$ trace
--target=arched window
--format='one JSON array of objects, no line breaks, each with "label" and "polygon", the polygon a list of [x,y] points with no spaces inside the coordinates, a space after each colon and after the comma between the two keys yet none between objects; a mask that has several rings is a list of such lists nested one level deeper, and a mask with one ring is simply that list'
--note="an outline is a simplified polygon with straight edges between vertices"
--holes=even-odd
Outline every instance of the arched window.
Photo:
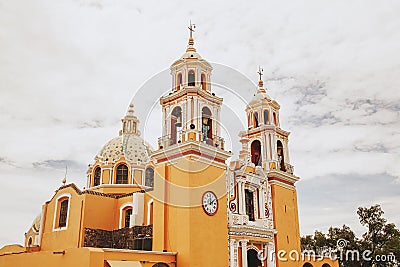
[{"label": "arched window", "polygon": [[201,86],[203,90],[207,90],[206,86],[207,88],[206,78],[205,74],[201,74]]},{"label": "arched window", "polygon": [[59,200],[59,207],[60,205],[59,211],[59,215],[58,226],[59,228],[66,227],[67,223],[68,212],[69,198],[66,197]]},{"label": "arched window", "polygon": [[261,152],[261,145],[260,141],[256,140],[251,143],[251,159],[253,164],[254,162],[255,166],[261,166],[262,161]]},{"label": "arched window", "polygon": [[247,266],[250,267],[257,267],[263,265],[258,257],[258,252],[254,249],[249,249],[247,252],[247,262],[248,262]]},{"label": "arched window", "polygon": [[253,125],[254,127],[258,127],[259,125],[259,123],[258,112],[254,112],[254,120]]},{"label": "arched window", "polygon": [[170,266],[165,263],[157,263],[152,266],[153,267],[168,267]]},{"label": "arched window", "polygon": [[282,143],[279,139],[277,142],[277,151],[278,161],[279,169],[283,171],[286,171],[284,159],[284,151]]},{"label": "arched window", "polygon": [[148,167],[145,171],[145,186],[152,187],[153,189],[154,185],[154,169],[150,167]]},{"label": "arched window", "polygon": [[277,125],[277,119],[275,111],[273,114],[274,125]]},{"label": "arched window", "polygon": [[117,167],[116,174],[116,184],[128,184],[128,168],[125,164],[121,164]]},{"label": "arched window", "polygon": [[249,217],[249,221],[253,221],[255,220],[254,211],[254,196],[253,192],[248,189],[245,189],[245,199],[246,213]]},{"label": "arched window", "polygon": [[130,226],[130,221],[133,209],[131,208],[133,207],[128,207],[123,210],[123,217],[124,221],[123,228],[129,228]]},{"label": "arched window", "polygon": [[309,263],[306,263],[302,266],[305,267],[313,267],[313,265]]},{"label": "arched window", "polygon": [[269,121],[269,114],[268,110],[264,110],[264,124],[267,125]]},{"label": "arched window", "polygon": [[59,195],[57,199],[55,201],[55,205],[53,223],[53,231],[57,231],[64,230],[68,228],[69,213],[71,202],[70,204],[71,194],[67,193],[66,193]]},{"label": "arched window", "polygon": [[181,106],[180,108],[179,106],[174,108],[171,114],[171,144],[176,144],[177,142],[178,131],[182,126],[182,115]]},{"label": "arched window", "polygon": [[182,75],[180,72],[177,76],[177,82],[176,89],[178,92],[181,88],[182,82]]},{"label": "arched window", "polygon": [[212,144],[213,135],[212,134],[212,115],[210,109],[207,107],[203,107],[202,112],[202,128],[201,126],[202,132],[202,141],[204,141],[209,144]]},{"label": "arched window", "polygon": [[323,267],[332,267],[328,264],[326,263],[321,266]]},{"label": "arched window", "polygon": [[195,86],[195,72],[192,70],[190,70],[188,74],[188,86]]},{"label": "arched window", "polygon": [[101,169],[100,167],[96,167],[94,173],[93,178],[94,176],[93,181],[93,186],[97,186],[100,185],[101,173]]}]

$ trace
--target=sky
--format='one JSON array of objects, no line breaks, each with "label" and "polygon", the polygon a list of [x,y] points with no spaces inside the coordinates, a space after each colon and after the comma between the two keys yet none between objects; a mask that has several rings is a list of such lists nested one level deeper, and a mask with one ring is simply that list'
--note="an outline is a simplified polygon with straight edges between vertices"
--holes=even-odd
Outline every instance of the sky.
[{"label": "sky", "polygon": [[[400,1],[317,1],[192,1],[64,0],[9,1],[0,0],[0,189],[0,208],[2,215],[0,222],[0,245],[23,242],[23,235],[41,209],[41,205],[50,198],[61,183],[68,165],[68,181],[85,186],[87,166],[105,143],[117,135],[123,117],[131,100],[142,93],[153,93],[159,89],[145,86],[159,77],[166,81],[165,89],[169,88],[168,67],[185,52],[188,34],[187,27],[191,19],[196,25],[195,46],[201,55],[216,66],[213,79],[232,85],[218,68],[229,69],[254,83],[253,89],[246,84],[235,89],[241,97],[241,102],[234,94],[216,90],[225,98],[225,109],[239,117],[242,123],[245,119],[245,101],[251,98],[256,89],[258,65],[263,67],[265,84],[271,97],[281,104],[280,120],[282,128],[291,132],[289,146],[291,164],[295,166],[295,174],[302,179],[297,183],[301,234],[309,234],[317,230],[325,231],[331,226],[349,225],[359,236],[365,230],[358,222],[357,207],[381,204],[388,221],[400,226],[400,103],[400,52],[400,30]],[[149,107],[153,102],[141,101],[136,111],[147,140],[154,148],[161,133],[160,113],[156,105],[151,116],[141,113],[140,105]],[[236,142],[233,136],[230,145],[237,158]],[[144,130],[145,125],[159,125],[152,130]]]}]

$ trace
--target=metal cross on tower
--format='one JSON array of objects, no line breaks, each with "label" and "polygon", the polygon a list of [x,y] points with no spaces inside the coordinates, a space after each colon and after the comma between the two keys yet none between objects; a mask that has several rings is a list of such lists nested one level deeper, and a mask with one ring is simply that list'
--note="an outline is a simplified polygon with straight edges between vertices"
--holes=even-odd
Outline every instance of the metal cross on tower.
[{"label": "metal cross on tower", "polygon": [[192,24],[190,20],[190,26],[188,28],[190,32],[190,38],[192,38],[192,34],[195,30],[194,29],[196,28],[195,24]]},{"label": "metal cross on tower", "polygon": [[263,70],[264,69],[259,66],[259,69],[257,73],[259,74],[260,78],[260,80],[262,80]]}]

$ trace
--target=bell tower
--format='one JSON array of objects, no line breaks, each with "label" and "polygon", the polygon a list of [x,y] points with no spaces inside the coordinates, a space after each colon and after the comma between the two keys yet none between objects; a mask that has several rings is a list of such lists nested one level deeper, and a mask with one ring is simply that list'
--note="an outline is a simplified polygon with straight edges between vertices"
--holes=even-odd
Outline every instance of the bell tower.
[{"label": "bell tower", "polygon": [[198,54],[194,46],[194,40],[192,34],[194,30],[194,24],[189,24],[190,35],[186,52],[170,66],[172,80],[170,93],[160,98],[160,104],[162,108],[162,135],[158,141],[158,150],[151,155],[155,166],[154,189],[153,193],[155,218],[153,226],[154,241],[153,248],[160,251],[179,251],[177,259],[180,266],[227,266],[229,261],[227,253],[228,239],[227,219],[226,176],[227,166],[225,162],[232,154],[224,150],[224,140],[220,136],[220,112],[223,99],[213,94],[210,80],[212,71],[212,66]]},{"label": "bell tower", "polygon": [[293,169],[289,162],[288,143],[288,139],[289,133],[280,128],[279,114],[280,106],[276,101],[271,99],[267,93],[262,80],[260,79],[258,83],[258,88],[256,93],[246,108],[248,127],[247,131],[241,133],[241,137],[245,137],[249,138],[249,147],[244,147],[241,153],[245,155],[246,150],[249,152],[250,160],[255,166],[260,166],[265,170],[278,169],[293,174]]},{"label": "bell tower", "polygon": [[[212,91],[210,82],[211,78],[212,66],[197,53],[194,47],[194,40],[191,34],[185,54],[171,65],[170,70],[172,81],[172,87],[170,93],[160,99],[163,115],[163,135],[159,140],[159,148],[166,148],[181,142],[194,141],[203,142],[218,148],[224,148],[224,141],[220,136],[220,124],[219,126],[220,111],[223,99],[216,96]],[[193,24],[189,28],[192,34],[193,29]]]},{"label": "bell tower", "polygon": [[[229,204],[230,258],[231,266],[240,266],[237,259],[240,254],[242,266],[256,266],[257,258],[253,256],[262,250],[267,251],[276,251],[283,250],[287,253],[294,250],[300,253],[300,239],[298,215],[297,195],[295,185],[299,178],[293,174],[293,168],[290,162],[288,148],[288,138],[290,133],[281,128],[279,118],[280,105],[267,94],[262,79],[262,73],[260,68],[259,72],[260,78],[256,92],[246,108],[248,128],[239,134],[242,146],[238,161],[231,163],[231,173],[228,177],[229,187]],[[279,262],[275,259],[270,258],[261,263],[267,266],[292,267],[300,263],[288,262]],[[244,240],[238,235],[245,230],[263,235],[263,239],[256,239],[251,235]]]}]

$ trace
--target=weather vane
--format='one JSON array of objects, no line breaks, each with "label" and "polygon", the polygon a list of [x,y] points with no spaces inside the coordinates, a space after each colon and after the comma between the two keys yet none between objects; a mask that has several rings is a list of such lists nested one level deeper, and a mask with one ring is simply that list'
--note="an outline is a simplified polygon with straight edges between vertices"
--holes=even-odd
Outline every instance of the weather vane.
[{"label": "weather vane", "polygon": [[196,28],[195,24],[192,24],[190,19],[190,26],[188,28],[190,32],[190,38],[192,38],[192,33],[193,33],[195,28]]},{"label": "weather vane", "polygon": [[260,80],[262,80],[263,70],[264,69],[259,66],[259,69],[257,73],[259,74],[260,78]]}]

